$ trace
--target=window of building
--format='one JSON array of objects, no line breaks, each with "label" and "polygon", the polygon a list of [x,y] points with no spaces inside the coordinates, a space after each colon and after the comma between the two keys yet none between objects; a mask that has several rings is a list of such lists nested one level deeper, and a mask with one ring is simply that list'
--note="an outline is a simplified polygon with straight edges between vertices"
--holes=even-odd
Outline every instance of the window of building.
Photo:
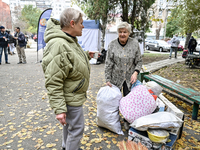
[{"label": "window of building", "polygon": [[61,7],[61,5],[58,6]]},{"label": "window of building", "polygon": [[172,15],[171,14],[171,10],[168,10],[168,16]]},{"label": "window of building", "polygon": [[149,16],[152,16],[153,15],[153,11],[149,11]]},{"label": "window of building", "polygon": [[162,10],[159,10],[159,16],[162,16]]}]

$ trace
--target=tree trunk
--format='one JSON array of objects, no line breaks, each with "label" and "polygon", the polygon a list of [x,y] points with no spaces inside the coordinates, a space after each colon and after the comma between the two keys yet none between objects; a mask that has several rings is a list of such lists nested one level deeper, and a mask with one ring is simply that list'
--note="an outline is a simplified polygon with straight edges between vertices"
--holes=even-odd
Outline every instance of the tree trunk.
[{"label": "tree trunk", "polygon": [[156,28],[156,40],[159,40],[160,33],[161,27],[161,23],[158,28],[157,30]]},{"label": "tree trunk", "polygon": [[188,46],[190,38],[192,34],[193,33],[187,33],[185,42],[184,49],[188,49]]},{"label": "tree trunk", "polygon": [[106,23],[103,23],[103,25],[101,25],[102,32],[101,45],[101,49],[104,49],[104,45],[105,37]]}]

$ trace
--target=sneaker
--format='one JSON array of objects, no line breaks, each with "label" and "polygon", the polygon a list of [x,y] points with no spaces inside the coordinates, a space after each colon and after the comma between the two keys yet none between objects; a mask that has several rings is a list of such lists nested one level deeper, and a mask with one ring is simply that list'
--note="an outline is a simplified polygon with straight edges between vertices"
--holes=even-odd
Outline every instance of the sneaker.
[{"label": "sneaker", "polygon": [[21,64],[23,62],[19,62],[16,64]]},{"label": "sneaker", "polygon": [[8,62],[6,62],[6,64],[11,64]]},{"label": "sneaker", "polygon": [[171,59],[171,56],[169,56],[169,59]]},{"label": "sneaker", "polygon": [[177,57],[175,55],[175,59],[177,59]]}]

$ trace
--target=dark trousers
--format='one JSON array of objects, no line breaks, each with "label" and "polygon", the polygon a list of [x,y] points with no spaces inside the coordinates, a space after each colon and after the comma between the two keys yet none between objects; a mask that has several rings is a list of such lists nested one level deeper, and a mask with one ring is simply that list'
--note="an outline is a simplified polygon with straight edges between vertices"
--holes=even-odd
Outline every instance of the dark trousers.
[{"label": "dark trousers", "polygon": [[189,50],[189,54],[193,54],[194,50],[194,48],[190,48]]},{"label": "dark trousers", "polygon": [[122,86],[123,86],[123,95],[124,97],[129,94],[130,91],[129,90],[125,81],[124,82]]},{"label": "dark trousers", "polygon": [[3,51],[4,51],[5,58],[5,62],[8,62],[8,58],[7,47],[0,47],[0,62],[1,64],[1,60]]}]

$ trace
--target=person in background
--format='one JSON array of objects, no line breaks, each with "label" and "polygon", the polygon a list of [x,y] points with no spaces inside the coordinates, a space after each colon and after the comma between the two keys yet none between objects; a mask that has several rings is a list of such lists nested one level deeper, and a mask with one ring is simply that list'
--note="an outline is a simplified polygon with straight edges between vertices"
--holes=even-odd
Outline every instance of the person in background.
[{"label": "person in background", "polygon": [[14,43],[15,43],[15,39],[14,39],[13,35],[10,34],[10,31],[7,31],[8,35],[8,42],[10,50],[10,53],[11,55],[16,53],[14,53],[15,48]]},{"label": "person in background", "polygon": [[173,39],[172,37],[171,43],[170,54],[169,59],[171,59],[172,53],[174,50],[175,54],[175,59],[177,59],[177,55],[178,45],[180,44],[180,40],[178,39],[178,35],[177,33]]},{"label": "person in background", "polygon": [[[16,32],[14,36],[14,39],[16,39],[16,47],[19,59],[18,65],[19,64],[23,64],[21,63],[25,64],[27,63],[26,61],[26,57],[24,49],[25,49],[26,44],[25,40],[25,36],[21,31],[20,33],[20,29],[21,28],[17,27],[15,29]],[[23,62],[22,60],[23,58]]]},{"label": "person in background", "polygon": [[195,40],[193,36],[192,35],[188,45],[189,53],[189,54],[193,54],[194,50],[195,51],[197,44],[196,38]]},{"label": "person in background", "polygon": [[[118,25],[117,29],[118,33],[118,38],[110,42],[108,46],[107,56],[106,58],[105,73],[106,85],[110,86],[114,85],[121,89],[123,88],[123,95],[126,96],[130,91],[132,84],[136,82],[137,81],[137,77],[141,69],[142,65],[142,59],[138,41],[134,38],[129,37],[129,36],[131,32],[131,27],[127,22],[123,22]],[[127,131],[129,129],[129,125],[127,121],[125,119],[124,122],[124,126]]]},{"label": "person in background", "polygon": [[5,62],[6,64],[10,64],[8,61],[8,35],[5,31],[5,27],[3,26],[1,26],[0,29],[0,64],[1,66],[1,61],[3,50],[4,52],[5,58]]},{"label": "person in background", "polygon": [[48,92],[49,100],[50,105],[56,115],[57,120],[63,125],[63,131],[62,150],[82,150],[79,147],[80,141],[83,135],[84,129],[84,115],[82,106],[87,98],[86,93],[89,85],[90,73],[90,68],[89,59],[93,56],[94,52],[84,52],[79,44],[76,36],[81,36],[82,34],[83,24],[82,13],[79,11],[72,8],[67,8],[61,13],[60,18],[60,22],[52,18],[48,20],[47,25],[44,36],[44,39],[48,46],[45,47],[42,61],[42,65],[45,76],[45,86]]}]

